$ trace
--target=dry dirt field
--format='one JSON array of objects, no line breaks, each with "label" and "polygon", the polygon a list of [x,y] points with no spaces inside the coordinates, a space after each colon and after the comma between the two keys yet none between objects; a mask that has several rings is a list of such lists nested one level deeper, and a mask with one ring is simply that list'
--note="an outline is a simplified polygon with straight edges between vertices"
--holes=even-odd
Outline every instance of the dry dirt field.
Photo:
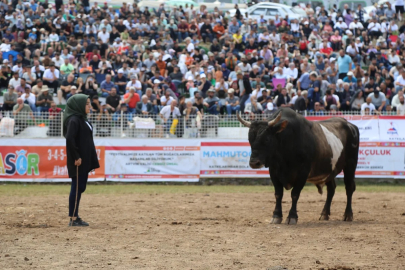
[{"label": "dry dirt field", "polygon": [[[138,192],[143,187],[138,185],[121,186],[121,191],[111,192],[97,191],[97,186],[88,186],[88,193],[83,194],[80,215],[92,226],[85,228],[67,228],[67,200],[68,186],[40,186],[38,193],[21,191],[17,189],[5,190],[2,184],[0,191],[0,269],[242,269],[391,269],[405,269],[405,190],[402,185],[400,190],[370,192],[360,188],[354,195],[354,221],[349,223],[341,221],[344,210],[346,199],[343,187],[338,187],[332,206],[331,221],[318,221],[326,195],[319,195],[314,187],[307,187],[303,192],[298,205],[299,215],[298,225],[269,225],[275,201],[272,187],[174,187],[175,191],[164,192],[165,186],[156,186],[156,193],[153,186],[147,186],[146,190]],[[290,205],[289,192],[285,192],[283,210],[285,219]]]}]

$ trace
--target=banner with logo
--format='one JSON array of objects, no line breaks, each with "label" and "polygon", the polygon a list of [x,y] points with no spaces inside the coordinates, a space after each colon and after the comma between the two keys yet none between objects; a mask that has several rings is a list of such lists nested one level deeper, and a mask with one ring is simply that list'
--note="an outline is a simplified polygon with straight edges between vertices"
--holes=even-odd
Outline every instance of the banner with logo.
[{"label": "banner with logo", "polygon": [[380,116],[379,121],[379,132],[380,140],[383,141],[397,141],[395,142],[405,141],[405,118],[400,116]]},{"label": "banner with logo", "polygon": [[[54,140],[48,140],[2,139],[0,142],[0,181],[13,181],[36,182],[63,182],[70,181],[68,174],[66,163],[66,153],[65,140],[58,139]],[[89,181],[99,181],[105,179],[104,166],[105,162],[104,157],[104,146],[96,146],[96,149],[100,165],[100,168],[94,171],[89,174]]]},{"label": "banner with logo", "polygon": [[269,178],[269,172],[267,168],[257,169],[251,169],[249,165],[249,161],[251,153],[251,148],[249,142],[240,140],[236,141],[225,140],[223,141],[202,141],[200,154],[201,164],[200,174],[202,178],[212,178],[217,177],[221,178],[226,177],[236,178],[241,177]]},{"label": "banner with logo", "polygon": [[[377,141],[380,139],[379,128],[379,121],[378,116],[358,116],[354,115],[352,116],[346,115],[344,116],[339,116],[337,117],[342,117],[359,128],[360,136],[360,141]],[[305,118],[311,121],[319,121],[326,120],[332,118],[331,116],[316,116],[312,117],[310,116]]]},{"label": "banner with logo", "polygon": [[200,144],[199,140],[180,140],[170,139],[164,140],[160,139],[119,139],[117,140],[105,140],[105,148],[106,162],[105,166],[106,179],[110,181],[125,181],[130,182],[161,181],[199,182],[200,155]]}]

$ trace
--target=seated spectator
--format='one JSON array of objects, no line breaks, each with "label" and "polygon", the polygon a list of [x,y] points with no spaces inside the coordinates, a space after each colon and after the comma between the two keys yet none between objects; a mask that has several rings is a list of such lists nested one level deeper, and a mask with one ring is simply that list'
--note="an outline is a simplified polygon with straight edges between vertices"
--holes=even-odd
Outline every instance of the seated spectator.
[{"label": "seated spectator", "polygon": [[374,92],[369,94],[367,97],[367,98],[371,98],[371,101],[372,103],[379,112],[383,111],[385,110],[386,102],[386,98],[384,94],[378,90],[374,90]]},{"label": "seated spectator", "polygon": [[361,107],[361,114],[364,115],[369,115],[367,114],[366,114],[366,110],[368,110],[369,114],[373,114],[376,109],[376,108],[372,102],[372,101],[371,97],[367,97],[366,99],[366,103],[363,103]]},{"label": "seated spectator", "polygon": [[106,99],[106,105],[107,109],[111,112],[115,112],[119,109],[118,107],[120,103],[120,97],[121,96],[117,95],[117,90],[114,88],[113,87],[110,94]]},{"label": "seated spectator", "polygon": [[15,91],[14,86],[10,85],[8,88],[8,92],[5,92],[3,98],[3,105],[0,111],[11,111],[16,104],[17,103],[18,95]]},{"label": "seated spectator", "polygon": [[284,88],[282,88],[281,92],[278,96],[277,101],[277,107],[291,107],[290,100],[291,100],[288,94],[286,89]]},{"label": "seated spectator", "polygon": [[36,81],[36,76],[31,70],[31,66],[27,65],[24,69],[25,69],[25,73],[24,71],[22,78],[25,79],[26,83],[29,85],[35,85]]},{"label": "seated spectator", "polygon": [[28,121],[27,121],[29,116],[35,121],[35,119],[32,111],[29,105],[24,103],[23,99],[22,98],[18,98],[17,100],[17,104],[13,106],[13,113],[15,121],[15,130],[14,134],[17,135],[23,131],[27,126],[28,128]]},{"label": "seated spectator", "polygon": [[[301,112],[306,111],[308,108],[309,103],[308,98],[308,92],[305,90],[301,92],[301,96],[297,98],[294,104],[294,110]],[[319,102],[318,103],[319,105]]]},{"label": "seated spectator", "polygon": [[[13,75],[13,76],[9,81],[9,85],[12,85],[17,91],[17,86],[18,88],[21,84],[21,78],[19,77],[19,73],[17,72],[16,73],[12,73]],[[24,92],[24,88],[23,91],[21,92]]]},{"label": "seated spectator", "polygon": [[181,114],[177,106],[177,102],[175,99],[171,104],[164,107],[162,109],[160,112],[160,116],[163,121],[164,125],[165,134],[169,135],[169,132],[172,126],[174,118],[175,119],[179,119],[181,116]]},{"label": "seated spectator", "polygon": [[215,90],[211,88],[207,91],[208,95],[204,100],[204,107],[205,105],[208,109],[208,112],[211,114],[217,115],[219,113],[220,109],[219,98],[215,96]]},{"label": "seated spectator", "polygon": [[233,94],[235,92],[233,88],[229,88],[227,92],[228,92],[228,95],[226,99],[225,100],[226,112],[227,110],[228,117],[231,117],[232,113],[237,113],[235,112],[240,111],[239,98]]},{"label": "seated spectator", "polygon": [[404,94],[403,90],[399,90],[401,91],[398,91],[396,95],[394,95],[392,99],[391,104],[394,110],[396,110],[397,106],[399,106],[400,102],[399,103],[399,98],[404,95]]},{"label": "seated spectator", "polygon": [[100,87],[102,92],[102,97],[108,97],[109,93],[110,95],[111,90],[114,86],[114,88],[116,87],[114,83],[111,80],[111,75],[106,75],[106,76],[105,80],[101,83]]},{"label": "seated spectator", "polygon": [[84,85],[82,87],[84,94],[89,95],[90,99],[95,95],[98,95],[98,85],[93,75],[89,75],[86,79],[86,81]]},{"label": "seated spectator", "polygon": [[201,118],[202,116],[202,115],[199,110],[195,107],[193,106],[191,101],[187,101],[186,103],[186,107],[183,112],[184,117],[185,115],[186,127],[191,127],[192,125],[192,124],[191,120],[195,118],[198,114]]},{"label": "seated spectator", "polygon": [[[115,76],[114,82],[118,89],[117,89],[121,96],[122,95],[126,92],[127,81],[127,79],[124,75],[124,71],[120,70],[119,69],[117,76]],[[142,90],[142,89],[143,88],[139,89]],[[138,90],[137,88],[136,90]]]},{"label": "seated spectator", "polygon": [[70,88],[70,93],[68,93],[66,97],[66,101],[72,96],[78,93],[78,87],[77,89],[76,85],[72,85]]},{"label": "seated spectator", "polygon": [[53,88],[53,93],[57,93],[57,90],[59,86],[59,82],[58,81],[60,74],[59,70],[56,69],[54,64],[52,63],[51,62],[50,68],[45,70],[43,77],[44,84],[48,86],[49,88]]},{"label": "seated spectator", "polygon": [[170,96],[171,92],[170,90],[166,90],[165,93],[165,95],[160,98],[161,105],[163,106],[170,105],[173,100],[175,100],[171,95]]},{"label": "seated spectator", "polygon": [[19,96],[20,96],[25,93],[25,88],[28,87],[31,91],[31,86],[27,84],[25,79],[23,78],[21,78],[20,83],[20,85],[15,88],[16,91]]},{"label": "seated spectator", "polygon": [[47,86],[44,86],[41,92],[38,96],[36,101],[37,111],[41,113],[43,112],[47,112],[50,110],[52,102],[53,104],[53,96],[49,94],[49,90]]},{"label": "seated spectator", "polygon": [[250,101],[251,102],[247,104],[245,108],[245,113],[262,114],[263,112],[263,108],[260,103],[258,103],[256,98],[255,96],[251,96]]},{"label": "seated spectator", "polygon": [[57,137],[61,136],[61,115],[62,109],[57,107],[55,102],[51,102],[51,106],[48,111],[49,115],[49,128],[47,134],[47,136],[52,136]]},{"label": "seated spectator", "polygon": [[[148,102],[148,97],[145,95],[143,95],[141,101],[137,103],[136,108],[136,113],[142,117],[151,117],[151,116],[153,113],[153,108],[152,104]],[[166,104],[169,105],[171,104]]]},{"label": "seated spectator", "polygon": [[364,102],[363,91],[359,90],[354,94],[354,97],[351,102],[351,110],[356,111],[360,111],[362,106]]},{"label": "seated spectator", "polygon": [[134,87],[130,87],[129,92],[124,95],[123,99],[123,103],[127,104],[128,110],[131,113],[136,113],[136,105],[139,101],[140,103],[140,98],[138,94],[136,92],[135,94],[135,89]]},{"label": "seated spectator", "polygon": [[404,95],[400,96],[399,97],[399,104],[396,108],[397,111],[397,115],[405,116],[405,110]]},{"label": "seated spectator", "polygon": [[69,58],[65,58],[63,63],[60,68],[60,72],[62,75],[66,75],[66,76],[70,74],[74,71],[74,66],[70,63]]},{"label": "seated spectator", "polygon": [[71,88],[72,86],[76,86],[77,89],[77,87],[75,83],[75,79],[73,74],[69,74],[66,80],[62,82],[62,84],[59,91],[57,92],[58,96],[59,104],[63,103],[62,102],[62,96],[66,101],[67,99],[67,95],[71,92]]},{"label": "seated spectator", "polygon": [[147,88],[146,91],[145,95],[148,97],[148,103],[149,101],[152,105],[154,109],[154,113],[157,114],[159,111],[157,102],[157,98],[155,94],[154,94],[152,89],[151,88]]},{"label": "seated spectator", "polygon": [[130,87],[134,87],[137,94],[141,96],[142,94],[142,83],[139,81],[137,76],[136,75],[132,75],[130,78],[130,81],[126,83],[126,87],[124,91],[124,93],[129,90]]},{"label": "seated spectator", "polygon": [[36,98],[34,94],[31,91],[30,87],[27,85],[26,84],[24,94],[21,95],[21,97],[24,103],[29,105],[32,111],[35,112],[37,111],[36,106]]}]

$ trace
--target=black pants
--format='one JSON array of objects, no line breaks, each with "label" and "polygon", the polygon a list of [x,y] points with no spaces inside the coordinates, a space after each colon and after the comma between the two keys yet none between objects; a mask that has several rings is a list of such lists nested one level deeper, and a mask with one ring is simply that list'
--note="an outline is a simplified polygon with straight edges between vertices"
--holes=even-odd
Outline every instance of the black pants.
[{"label": "black pants", "polygon": [[249,98],[249,94],[244,94],[240,99],[240,109],[243,114],[244,112],[245,107],[245,103]]},{"label": "black pants", "polygon": [[46,81],[44,81],[44,84],[48,86],[49,88],[53,88],[54,90],[53,94],[54,93],[57,93],[58,85],[59,87],[59,83],[57,80],[52,82]]},{"label": "black pants", "polygon": [[[76,210],[74,214],[74,218],[78,216],[80,200],[81,199],[81,195],[86,189],[87,182],[88,178],[88,174],[84,175],[79,175],[78,184],[78,188],[77,203]],[[72,180],[71,185],[71,189],[69,199],[69,217],[72,217],[73,215],[75,205],[76,197],[76,190],[77,182],[76,177],[73,177]]]},{"label": "black pants", "polygon": [[4,107],[0,108],[0,111],[12,111],[15,104],[10,104],[12,105],[7,104],[3,104],[3,106]]},{"label": "black pants", "polygon": [[344,79],[347,75],[347,73],[339,73],[338,79],[339,78],[340,79]]}]

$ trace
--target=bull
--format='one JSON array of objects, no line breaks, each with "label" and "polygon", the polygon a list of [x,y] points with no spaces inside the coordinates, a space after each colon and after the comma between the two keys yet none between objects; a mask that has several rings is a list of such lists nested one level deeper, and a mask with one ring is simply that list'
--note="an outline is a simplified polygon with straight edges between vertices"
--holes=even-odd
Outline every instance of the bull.
[{"label": "bull", "polygon": [[249,127],[248,137],[251,148],[250,167],[256,169],[263,167],[269,168],[270,177],[275,189],[276,204],[271,224],[280,224],[283,218],[282,209],[283,188],[291,190],[292,205],[285,224],[298,224],[297,205],[301,191],[307,182],[315,184],[322,195],[323,186],[327,185],[327,198],[319,220],[329,220],[331,204],[336,188],[335,178],[343,169],[347,201],[343,219],[347,221],[353,221],[352,202],[352,196],[356,187],[354,179],[357,165],[359,146],[359,131],[356,126],[339,117],[329,119],[324,121],[312,122],[289,108],[281,108],[267,121],[256,121],[250,122],[243,119],[237,114],[238,119],[244,126]]}]

